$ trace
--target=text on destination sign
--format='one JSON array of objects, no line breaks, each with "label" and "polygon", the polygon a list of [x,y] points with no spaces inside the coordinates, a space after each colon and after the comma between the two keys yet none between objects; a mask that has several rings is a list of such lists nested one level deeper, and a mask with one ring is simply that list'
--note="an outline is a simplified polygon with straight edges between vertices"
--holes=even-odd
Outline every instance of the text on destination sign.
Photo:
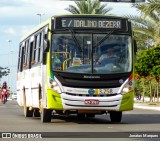
[{"label": "text on destination sign", "polygon": [[105,20],[98,19],[92,20],[94,19],[70,19],[72,18],[66,19],[68,18],[65,18],[61,19],[61,27],[64,28],[108,28],[117,29],[121,29],[121,20],[117,20],[103,19]]}]

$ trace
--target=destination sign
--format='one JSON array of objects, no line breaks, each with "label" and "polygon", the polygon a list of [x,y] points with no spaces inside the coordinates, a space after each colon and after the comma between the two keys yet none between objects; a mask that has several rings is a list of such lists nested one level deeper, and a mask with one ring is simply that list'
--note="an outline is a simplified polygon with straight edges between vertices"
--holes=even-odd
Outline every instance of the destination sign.
[{"label": "destination sign", "polygon": [[[136,3],[145,2],[147,0],[98,0],[101,2],[118,2],[131,3]],[[61,1],[88,1],[86,0],[58,0]]]},{"label": "destination sign", "polygon": [[104,17],[100,18],[99,17],[97,18],[83,18],[85,17],[81,18],[77,17],[78,18],[73,17],[75,18],[68,17],[70,18],[63,18],[59,17],[61,18],[56,18],[56,22],[55,27],[57,29],[63,29],[67,28],[78,29],[88,29],[92,28],[103,29],[110,29],[125,30],[127,27],[127,21],[124,19],[116,19],[102,18]]},{"label": "destination sign", "polygon": [[120,2],[133,3],[145,2],[145,0],[98,0],[101,2]]}]

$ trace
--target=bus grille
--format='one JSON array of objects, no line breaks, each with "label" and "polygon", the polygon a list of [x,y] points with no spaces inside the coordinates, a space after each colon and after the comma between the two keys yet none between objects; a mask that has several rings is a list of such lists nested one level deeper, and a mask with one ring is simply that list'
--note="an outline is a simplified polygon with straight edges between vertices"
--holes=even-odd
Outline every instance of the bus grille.
[{"label": "bus grille", "polygon": [[93,94],[94,95],[86,94],[77,94],[69,93],[65,93],[68,95],[74,96],[87,97],[107,97],[119,95],[117,93],[111,94],[97,94],[99,95]]}]

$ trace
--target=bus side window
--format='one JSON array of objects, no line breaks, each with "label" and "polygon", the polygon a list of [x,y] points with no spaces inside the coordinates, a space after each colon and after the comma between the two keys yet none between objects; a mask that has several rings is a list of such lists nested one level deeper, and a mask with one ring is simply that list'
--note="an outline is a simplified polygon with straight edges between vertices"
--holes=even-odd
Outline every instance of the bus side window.
[{"label": "bus side window", "polygon": [[33,44],[35,43],[31,42],[30,41],[30,45],[29,56],[29,68],[31,68],[32,60],[32,58],[33,54],[32,56],[33,52]]},{"label": "bus side window", "polygon": [[25,55],[26,57],[25,53],[26,49],[26,44],[23,48],[23,68],[26,66],[25,61]]},{"label": "bus side window", "polygon": [[35,36],[35,44],[34,53],[34,57],[35,63],[36,63],[40,62],[38,60],[38,53],[39,45],[40,35],[39,34]]},{"label": "bus side window", "polygon": [[26,59],[27,68],[29,68],[29,52],[30,50],[29,39],[26,41],[27,46],[27,50]]},{"label": "bus side window", "polygon": [[35,57],[36,63],[40,63],[42,58],[41,55],[42,57],[42,50],[43,36],[43,32],[40,32],[37,36],[36,40],[37,38],[36,43],[36,50],[35,48],[36,52]]},{"label": "bus side window", "polygon": [[25,53],[25,67],[28,67],[29,65],[28,61],[29,51],[29,41],[28,39],[25,43],[26,48]]},{"label": "bus side window", "polygon": [[35,36],[35,41],[31,42],[33,43],[32,52],[33,52],[32,55],[31,65],[37,64],[36,63],[36,50],[37,40],[37,36]]},{"label": "bus side window", "polygon": [[22,71],[23,61],[23,48],[21,44],[20,47],[19,52],[18,65],[18,71],[21,72]]},{"label": "bus side window", "polygon": [[21,65],[21,55],[22,45],[20,45],[18,58],[18,71],[21,71],[20,67],[21,69],[21,67],[20,63]]},{"label": "bus side window", "polygon": [[43,36],[43,32],[42,32],[38,35],[40,36],[39,39],[40,37],[39,41],[38,54],[37,58],[38,56],[38,62],[41,62],[42,60],[42,53],[43,43],[44,37]]},{"label": "bus side window", "polygon": [[21,50],[21,65],[20,63],[21,67],[20,65],[21,69],[20,67],[21,71],[23,71],[23,67],[24,59],[24,47],[22,47]]}]

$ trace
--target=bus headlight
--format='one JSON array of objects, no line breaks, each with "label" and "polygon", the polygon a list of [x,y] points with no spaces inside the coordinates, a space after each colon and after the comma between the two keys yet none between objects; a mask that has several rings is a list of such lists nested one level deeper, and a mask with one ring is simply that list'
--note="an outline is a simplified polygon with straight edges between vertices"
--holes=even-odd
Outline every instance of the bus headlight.
[{"label": "bus headlight", "polygon": [[61,93],[62,92],[60,87],[56,81],[51,78],[49,78],[49,80],[50,88],[59,93]]},{"label": "bus headlight", "polygon": [[122,90],[123,95],[124,94],[130,92],[132,89],[132,87],[124,87]]},{"label": "bus headlight", "polygon": [[134,89],[133,84],[133,80],[132,79],[128,81],[123,87],[121,93],[124,94],[128,93]]}]

